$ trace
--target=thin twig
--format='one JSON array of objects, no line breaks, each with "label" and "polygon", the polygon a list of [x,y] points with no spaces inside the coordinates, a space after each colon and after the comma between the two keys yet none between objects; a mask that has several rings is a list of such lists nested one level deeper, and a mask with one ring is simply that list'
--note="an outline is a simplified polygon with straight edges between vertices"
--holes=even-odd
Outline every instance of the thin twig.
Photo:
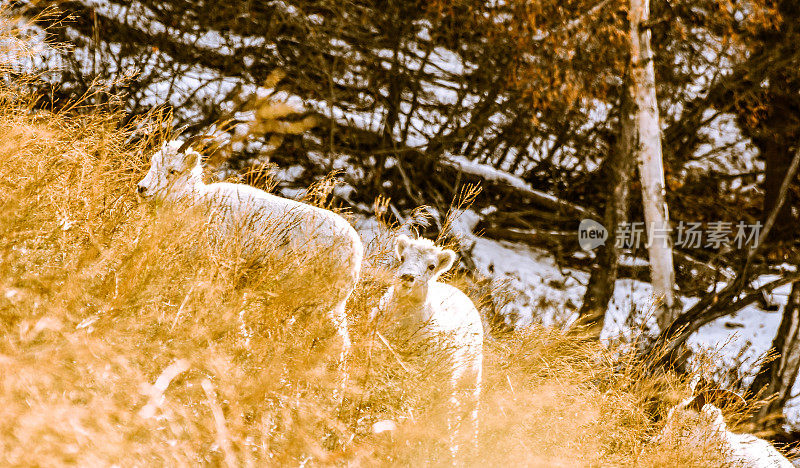
[{"label": "thin twig", "polygon": [[400,365],[405,371],[410,373],[412,372],[402,361],[399,355],[393,348],[385,337],[381,333],[376,331],[376,333],[379,338],[383,343],[386,346],[396,359]]},{"label": "thin twig", "polygon": [[186,305],[196,285],[194,282],[180,305],[175,317],[172,323],[169,331],[172,332],[181,316]]}]

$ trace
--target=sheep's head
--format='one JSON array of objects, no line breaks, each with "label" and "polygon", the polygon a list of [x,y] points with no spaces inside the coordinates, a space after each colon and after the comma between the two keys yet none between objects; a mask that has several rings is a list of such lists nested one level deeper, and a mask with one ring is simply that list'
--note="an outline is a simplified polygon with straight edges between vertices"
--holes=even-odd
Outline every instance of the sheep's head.
[{"label": "sheep's head", "polygon": [[712,404],[705,404],[699,409],[680,404],[670,410],[665,420],[665,424],[659,434],[654,437],[653,442],[669,443],[679,442],[697,447],[705,447],[719,442],[728,428],[721,410]]},{"label": "sheep's head", "polygon": [[173,140],[165,143],[161,149],[153,154],[151,158],[151,166],[147,174],[137,185],[137,192],[144,198],[176,199],[190,195],[195,185],[201,180],[202,170],[200,164],[201,155],[192,149],[185,143],[178,140]]},{"label": "sheep's head", "polygon": [[451,250],[435,246],[429,239],[411,239],[403,234],[395,239],[395,252],[400,264],[395,277],[397,289],[408,291],[427,284],[438,279],[440,275],[449,270],[453,265],[457,255]]}]

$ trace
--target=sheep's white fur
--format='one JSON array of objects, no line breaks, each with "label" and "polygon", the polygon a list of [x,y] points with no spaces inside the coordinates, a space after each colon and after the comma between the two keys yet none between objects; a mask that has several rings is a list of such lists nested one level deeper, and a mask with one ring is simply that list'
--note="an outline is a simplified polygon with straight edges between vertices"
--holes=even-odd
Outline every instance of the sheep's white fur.
[{"label": "sheep's white fur", "polygon": [[[456,287],[437,281],[440,276],[451,268],[457,255],[452,251],[438,247],[428,239],[414,239],[401,235],[395,241],[395,253],[400,262],[393,284],[382,298],[377,309],[372,311],[373,319],[377,316],[392,321],[394,326],[426,338],[445,338],[452,387],[451,402],[451,416],[447,419],[451,437],[451,451],[455,454],[458,450],[459,433],[467,435],[477,449],[478,435],[478,415],[482,378],[483,350],[483,329],[480,315],[471,299]],[[469,428],[465,427],[464,414],[469,414]]]},{"label": "sheep's white fur", "polygon": [[793,464],[767,441],[750,434],[738,434],[728,430],[721,410],[717,407],[710,403],[704,404],[698,413],[695,409],[691,409],[695,397],[686,399],[669,410],[664,427],[655,440],[677,439],[691,446],[702,447],[719,446],[726,462],[735,467],[760,468],[792,468]]},{"label": "sheep's white fur", "polygon": [[138,184],[139,194],[145,198],[155,198],[174,202],[192,204],[205,204],[211,211],[218,235],[222,237],[237,235],[246,247],[249,241],[256,245],[260,234],[269,229],[275,231],[275,223],[282,223],[276,240],[280,248],[304,251],[311,249],[331,260],[333,265],[339,265],[338,271],[326,272],[333,280],[331,285],[332,297],[322,298],[333,307],[328,311],[341,337],[343,346],[341,358],[344,364],[350,345],[345,306],[359,279],[363,255],[363,246],[359,235],[345,219],[330,211],[292,200],[276,196],[248,185],[227,183],[204,183],[202,179],[201,155],[190,148],[180,152],[183,142],[175,140],[168,142],[151,157],[151,166],[148,173]]}]

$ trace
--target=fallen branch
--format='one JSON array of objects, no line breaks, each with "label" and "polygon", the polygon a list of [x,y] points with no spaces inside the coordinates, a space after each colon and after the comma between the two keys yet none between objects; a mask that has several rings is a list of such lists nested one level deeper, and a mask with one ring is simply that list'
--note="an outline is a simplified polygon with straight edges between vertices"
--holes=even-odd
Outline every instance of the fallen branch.
[{"label": "fallen branch", "polygon": [[558,248],[567,251],[574,251],[578,249],[577,232],[544,231],[536,229],[526,230],[489,226],[481,227],[484,236],[493,239],[524,243],[531,246],[551,249]]},{"label": "fallen branch", "polygon": [[653,348],[659,350],[660,359],[656,363],[667,364],[676,350],[695,332],[701,327],[717,319],[731,314],[759,300],[765,292],[770,292],[777,288],[800,280],[800,273],[795,273],[769,283],[757,289],[752,289],[741,297],[742,291],[729,286],[716,294],[710,295],[712,304],[711,308],[699,303],[679,316],[668,329],[660,334]]},{"label": "fallen branch", "polygon": [[510,174],[496,169],[491,166],[474,162],[462,156],[445,156],[438,161],[443,165],[452,167],[464,173],[479,177],[490,184],[510,190],[529,199],[533,202],[558,212],[565,212],[585,218],[602,219],[595,212],[581,206],[535,189],[519,177]]}]

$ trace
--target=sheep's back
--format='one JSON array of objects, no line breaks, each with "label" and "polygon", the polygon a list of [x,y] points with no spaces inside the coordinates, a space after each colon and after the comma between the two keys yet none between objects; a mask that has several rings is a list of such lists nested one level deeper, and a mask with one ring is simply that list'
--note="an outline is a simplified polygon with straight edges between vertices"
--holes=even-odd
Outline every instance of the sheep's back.
[{"label": "sheep's back", "polygon": [[441,331],[449,331],[460,330],[466,333],[482,335],[483,331],[479,313],[472,300],[458,288],[444,283],[434,282],[429,285],[427,303],[432,309],[433,319]]},{"label": "sheep's back", "polygon": [[215,224],[219,225],[223,235],[240,235],[246,243],[253,240],[254,245],[266,241],[270,248],[290,249],[299,252],[312,252],[335,263],[332,267],[343,272],[341,276],[346,276],[346,284],[357,281],[363,256],[363,246],[357,233],[346,220],[334,212],[289,199],[276,196],[245,184],[215,183],[206,186],[202,198],[210,206]]},{"label": "sheep's back", "polygon": [[334,212],[293,200],[276,196],[248,185],[225,183],[217,183],[207,186],[207,199],[216,207],[227,211],[229,216],[247,218],[263,229],[269,224],[290,227],[309,241],[316,239],[329,238],[340,240],[352,247],[356,244],[360,244],[360,239],[353,239],[354,230],[346,220]]}]

